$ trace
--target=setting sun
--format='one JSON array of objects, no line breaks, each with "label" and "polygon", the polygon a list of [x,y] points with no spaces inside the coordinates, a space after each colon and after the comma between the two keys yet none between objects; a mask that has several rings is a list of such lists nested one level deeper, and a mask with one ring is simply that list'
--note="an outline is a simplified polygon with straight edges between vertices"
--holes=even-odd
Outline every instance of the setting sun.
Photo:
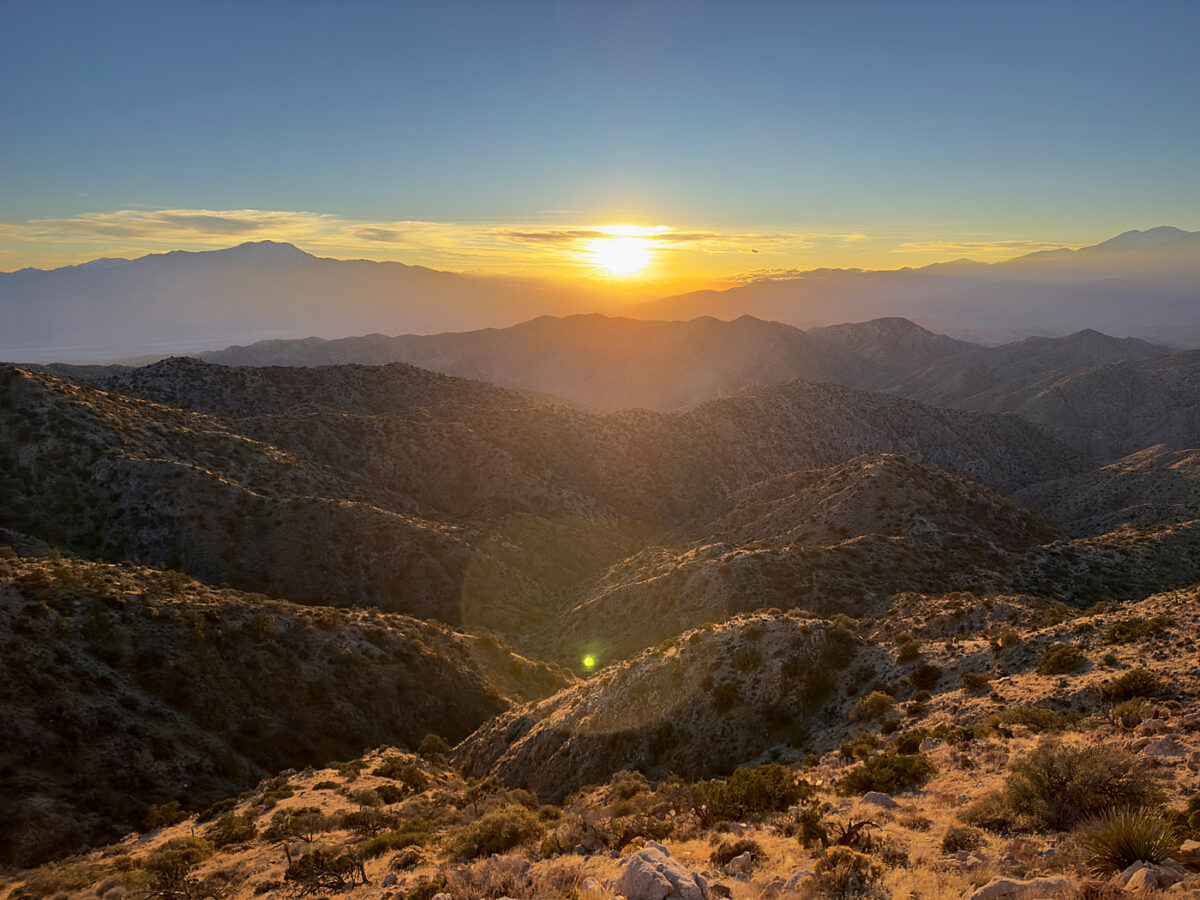
[{"label": "setting sun", "polygon": [[636,274],[648,266],[652,258],[652,242],[647,236],[630,227],[624,226],[617,226],[604,230],[608,236],[596,238],[588,242],[587,249],[594,264],[611,275],[620,277]]}]

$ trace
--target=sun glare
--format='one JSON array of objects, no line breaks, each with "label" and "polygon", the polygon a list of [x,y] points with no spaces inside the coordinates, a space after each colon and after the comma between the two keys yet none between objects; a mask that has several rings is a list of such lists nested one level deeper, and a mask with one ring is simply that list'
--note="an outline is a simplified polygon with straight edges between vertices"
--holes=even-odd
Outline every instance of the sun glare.
[{"label": "sun glare", "polygon": [[633,275],[645,269],[652,261],[652,240],[646,235],[645,230],[630,226],[612,226],[602,229],[606,236],[592,239],[587,245],[587,250],[594,264],[612,276],[621,277]]}]

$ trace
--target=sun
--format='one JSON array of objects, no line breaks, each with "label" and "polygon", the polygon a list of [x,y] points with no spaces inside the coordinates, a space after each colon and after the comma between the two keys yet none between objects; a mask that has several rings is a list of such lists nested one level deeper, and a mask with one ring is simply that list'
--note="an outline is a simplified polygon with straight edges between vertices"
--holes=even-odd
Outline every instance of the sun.
[{"label": "sun", "polygon": [[637,229],[626,226],[613,226],[603,229],[605,236],[592,239],[587,243],[587,251],[596,267],[604,270],[612,276],[621,277],[633,275],[645,269],[652,260],[652,242],[646,235],[636,233]]}]

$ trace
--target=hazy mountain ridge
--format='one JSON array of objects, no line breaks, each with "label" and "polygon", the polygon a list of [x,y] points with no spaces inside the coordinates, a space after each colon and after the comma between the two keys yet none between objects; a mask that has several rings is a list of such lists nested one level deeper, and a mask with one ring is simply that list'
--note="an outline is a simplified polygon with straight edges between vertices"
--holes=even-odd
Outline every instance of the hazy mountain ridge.
[{"label": "hazy mountain ridge", "polygon": [[285,363],[302,366],[315,359],[384,361],[396,356],[427,367],[563,397],[597,409],[683,409],[748,388],[767,387],[799,377],[896,394],[938,406],[1018,413],[1092,458],[1105,462],[1161,441],[1178,448],[1200,445],[1200,431],[1190,393],[1200,368],[1200,356],[1190,351],[1175,351],[1134,338],[1116,338],[1088,329],[1060,338],[1029,338],[997,347],[985,347],[934,334],[908,320],[893,317],[805,331],[744,316],[725,324],[709,317],[687,322],[648,322],[592,315],[558,319],[545,317],[508,329],[430,336],[371,337],[333,342],[277,342],[205,354],[210,361],[253,365]]},{"label": "hazy mountain ridge", "polygon": [[1007,333],[1014,329],[1059,336],[1086,328],[1183,347],[1200,345],[1200,326],[1194,313],[1200,297],[1200,234],[1164,226],[1143,232],[1131,231],[1091,247],[1047,251],[988,265],[969,261],[890,271],[816,269],[787,278],[757,280],[723,291],[701,291],[643,304],[625,313],[641,318],[679,320],[708,315],[725,320],[748,314],[764,319],[799,324],[834,324],[830,317],[843,321],[901,315],[948,334]]},{"label": "hazy mountain ridge", "polygon": [[262,240],[218,251],[172,251],[129,260],[108,260],[51,270],[26,269],[0,274],[0,359],[27,361],[109,358],[217,346],[245,335],[335,334],[385,329],[429,332],[510,324],[542,313],[593,308],[599,301],[593,289],[528,279],[465,275],[398,263],[314,257],[290,244]]}]

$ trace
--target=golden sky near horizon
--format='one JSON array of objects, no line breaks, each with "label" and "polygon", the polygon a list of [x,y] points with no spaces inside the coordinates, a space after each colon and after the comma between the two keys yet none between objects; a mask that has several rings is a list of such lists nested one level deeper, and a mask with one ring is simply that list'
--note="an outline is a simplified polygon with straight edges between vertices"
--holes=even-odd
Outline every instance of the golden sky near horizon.
[{"label": "golden sky near horizon", "polygon": [[363,221],[322,213],[260,210],[130,209],[0,224],[0,269],[51,268],[106,257],[130,258],[170,250],[210,250],[258,240],[286,241],[318,256],[390,260],[452,271],[606,281],[625,288],[701,287],[822,267],[892,269],[966,257],[988,263],[1043,249],[1087,243],[976,235],[954,238],[915,230],[911,233],[823,232],[766,229],[745,231],[612,221],[593,223],[452,223],[421,221]]}]

